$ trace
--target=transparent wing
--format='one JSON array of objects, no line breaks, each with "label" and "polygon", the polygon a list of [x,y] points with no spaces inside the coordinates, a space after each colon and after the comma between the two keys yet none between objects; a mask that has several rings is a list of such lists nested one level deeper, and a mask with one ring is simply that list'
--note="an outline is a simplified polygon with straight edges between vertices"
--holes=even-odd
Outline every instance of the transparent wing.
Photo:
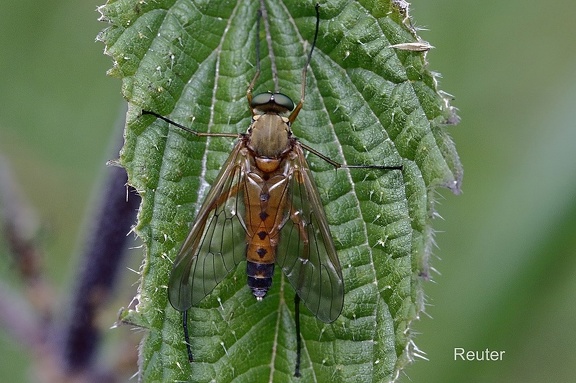
[{"label": "transparent wing", "polygon": [[321,201],[300,145],[295,145],[294,149],[296,156],[292,159],[291,174],[289,174],[288,201],[286,207],[286,216],[280,234],[276,261],[307,308],[320,320],[327,323],[334,321],[340,315],[343,306],[344,294],[343,278],[340,265],[330,232]]},{"label": "transparent wing", "polygon": [[245,144],[239,141],[223,166],[215,182],[202,205],[190,232],[179,252],[174,263],[168,286],[168,295],[170,303],[176,310],[185,311],[199,302],[214,289],[237,264],[245,259],[246,235],[245,226],[243,221],[244,213],[244,206],[243,189],[246,172],[245,164],[246,158],[239,152]]}]

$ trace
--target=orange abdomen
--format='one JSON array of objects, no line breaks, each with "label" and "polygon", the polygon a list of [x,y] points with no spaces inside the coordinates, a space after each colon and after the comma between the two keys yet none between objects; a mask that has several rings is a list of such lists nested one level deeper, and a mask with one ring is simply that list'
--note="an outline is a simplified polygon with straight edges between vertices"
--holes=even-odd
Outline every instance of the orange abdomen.
[{"label": "orange abdomen", "polygon": [[266,172],[256,168],[247,175],[246,189],[244,191],[245,206],[246,210],[245,222],[247,231],[246,235],[247,249],[246,253],[248,285],[256,297],[260,299],[265,295],[272,283],[277,246],[279,238],[279,231],[285,213],[287,193],[286,186],[286,177],[282,170],[277,168],[281,160],[273,160],[278,162],[274,167],[274,171]]}]

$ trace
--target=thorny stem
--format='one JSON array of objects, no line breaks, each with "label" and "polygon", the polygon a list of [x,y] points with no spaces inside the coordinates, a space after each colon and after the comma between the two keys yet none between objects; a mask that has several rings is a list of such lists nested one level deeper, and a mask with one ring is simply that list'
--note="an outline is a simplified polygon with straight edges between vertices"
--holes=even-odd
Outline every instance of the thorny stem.
[{"label": "thorny stem", "polygon": [[128,234],[136,219],[137,210],[140,203],[140,197],[130,187],[126,195],[127,176],[125,170],[117,167],[110,167],[107,177],[102,189],[102,197],[97,209],[93,214],[95,218],[82,252],[80,256],[79,270],[75,283],[71,300],[71,310],[62,332],[61,355],[66,368],[71,371],[81,371],[89,368],[97,350],[101,332],[96,323],[96,316],[99,309],[106,301],[115,287],[116,277],[123,263]]},{"label": "thorny stem", "polygon": [[[100,337],[100,330],[96,327],[98,311],[115,286],[116,275],[121,267],[129,232],[133,224],[141,198],[130,189],[128,201],[126,191],[126,172],[122,169],[110,167],[101,195],[101,199],[96,211],[91,212],[95,218],[79,261],[80,265],[70,303],[68,319],[63,323],[54,321],[56,301],[51,293],[53,289],[44,277],[42,266],[42,253],[34,239],[36,224],[34,210],[22,201],[22,194],[10,174],[6,161],[0,161],[0,185],[1,229],[14,259],[15,267],[23,280],[26,291],[26,296],[12,291],[9,286],[0,285],[0,322],[17,341],[30,349],[33,362],[45,382],[58,381],[97,382],[104,381],[110,382],[119,381],[119,373],[108,366],[97,367],[94,361]],[[121,142],[118,142],[115,149],[116,154]],[[124,121],[118,126],[123,129]]]}]

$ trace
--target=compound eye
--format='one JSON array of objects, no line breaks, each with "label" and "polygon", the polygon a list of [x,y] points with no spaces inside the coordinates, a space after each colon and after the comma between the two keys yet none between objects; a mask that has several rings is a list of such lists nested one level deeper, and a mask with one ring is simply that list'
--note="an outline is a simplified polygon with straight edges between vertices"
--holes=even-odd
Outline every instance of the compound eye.
[{"label": "compound eye", "polygon": [[276,109],[284,109],[291,112],[294,108],[294,104],[292,100],[287,96],[281,93],[274,93],[268,92],[256,95],[252,98],[251,107],[264,110],[265,109],[275,110]]},{"label": "compound eye", "polygon": [[287,109],[288,111],[292,111],[295,107],[293,102],[288,96],[281,93],[276,93],[272,95],[273,98],[275,103],[280,106]]},{"label": "compound eye", "polygon": [[273,95],[272,93],[263,93],[255,95],[252,99],[251,104],[252,107],[256,107],[260,106],[265,105],[271,102]]}]

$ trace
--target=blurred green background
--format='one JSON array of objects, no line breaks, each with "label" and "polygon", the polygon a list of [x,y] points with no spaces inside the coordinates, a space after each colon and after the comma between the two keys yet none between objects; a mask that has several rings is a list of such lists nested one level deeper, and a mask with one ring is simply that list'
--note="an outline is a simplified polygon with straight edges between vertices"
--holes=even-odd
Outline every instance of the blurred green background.
[{"label": "blurred green background", "polygon": [[[406,369],[402,382],[574,382],[576,358],[576,103],[576,52],[573,48],[576,2],[566,0],[553,3],[530,0],[493,1],[413,0],[412,13],[416,25],[427,29],[420,35],[437,48],[429,52],[430,69],[443,73],[440,88],[454,95],[462,122],[449,130],[457,145],[465,170],[462,196],[455,197],[445,190],[439,192],[437,209],[442,218],[434,221],[437,245],[433,265],[441,274],[434,275],[434,283],[425,284],[429,307],[415,325],[417,346],[426,353],[427,361],[420,360]],[[49,277],[64,294],[77,261],[72,255],[79,250],[89,211],[108,159],[116,158],[109,139],[123,108],[119,80],[104,76],[112,61],[102,54],[103,46],[93,40],[104,24],[97,22],[96,1],[21,1],[0,3],[0,152],[8,161],[28,200],[37,208],[42,228],[40,241],[47,254],[46,266]],[[0,329],[0,381],[21,382],[32,381],[24,350]],[[454,348],[505,351],[503,361],[454,361]],[[101,319],[106,328],[114,322],[118,307],[128,304],[132,291],[126,291]],[[0,276],[14,283],[13,269],[1,245]],[[139,264],[140,252],[131,252],[132,263]],[[125,272],[129,284],[137,279],[134,274]],[[108,335],[116,337],[118,330],[111,330]]]},{"label": "blurred green background", "polygon": [[[58,290],[60,307],[65,307],[73,280],[72,274],[78,263],[76,255],[82,248],[83,237],[90,223],[86,216],[98,199],[97,191],[103,180],[107,160],[118,157],[113,150],[112,134],[118,137],[114,130],[124,108],[120,91],[120,82],[104,74],[111,64],[110,58],[102,54],[104,46],[95,41],[96,35],[106,25],[97,21],[99,15],[95,10],[101,1],[45,0],[0,1],[0,156],[0,160],[8,163],[27,200],[37,210],[40,229],[37,240],[46,255],[45,266],[48,277]],[[0,382],[33,382],[39,380],[28,364],[28,350],[11,338],[0,327]],[[120,305],[127,305],[134,293],[137,276],[127,271],[121,272],[126,278],[127,288],[98,320],[106,330],[114,323]],[[5,244],[0,238],[0,278],[16,289],[19,282],[11,259],[7,256]],[[141,252],[132,252],[129,256],[137,269]],[[55,318],[60,322],[66,318],[61,309]],[[108,337],[118,337],[119,331],[106,331]]]}]

